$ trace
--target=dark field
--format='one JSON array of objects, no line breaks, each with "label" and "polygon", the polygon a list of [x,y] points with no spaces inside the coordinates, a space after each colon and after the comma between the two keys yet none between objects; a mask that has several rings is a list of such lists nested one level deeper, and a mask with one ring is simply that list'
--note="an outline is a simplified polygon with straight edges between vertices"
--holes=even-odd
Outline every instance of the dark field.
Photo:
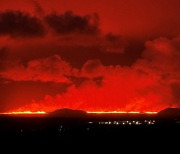
[{"label": "dark field", "polygon": [[118,147],[124,145],[137,145],[148,144],[152,149],[152,146],[157,146],[161,143],[165,144],[172,143],[177,143],[180,138],[180,120],[176,119],[158,118],[154,116],[134,115],[129,116],[127,115],[93,115],[93,114],[85,118],[65,118],[59,117],[59,118],[43,116],[34,116],[30,117],[26,116],[25,117],[19,116],[1,115],[0,120],[0,133],[1,143],[11,145],[11,144],[22,145],[46,145],[61,146],[78,145],[82,145],[90,147],[99,145],[108,146]]}]

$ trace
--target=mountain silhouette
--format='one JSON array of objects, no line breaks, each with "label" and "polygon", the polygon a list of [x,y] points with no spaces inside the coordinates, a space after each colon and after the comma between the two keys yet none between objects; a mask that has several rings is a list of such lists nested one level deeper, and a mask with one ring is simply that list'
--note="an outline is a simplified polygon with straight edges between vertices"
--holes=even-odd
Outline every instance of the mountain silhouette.
[{"label": "mountain silhouette", "polygon": [[167,118],[180,118],[180,109],[178,108],[168,108],[166,109],[165,109],[161,111],[157,114],[158,117]]},{"label": "mountain silhouette", "polygon": [[59,109],[49,113],[48,116],[53,117],[65,117],[69,118],[78,117],[83,117],[87,116],[87,113],[85,111],[79,110],[67,109],[69,108],[62,108],[64,109]]}]

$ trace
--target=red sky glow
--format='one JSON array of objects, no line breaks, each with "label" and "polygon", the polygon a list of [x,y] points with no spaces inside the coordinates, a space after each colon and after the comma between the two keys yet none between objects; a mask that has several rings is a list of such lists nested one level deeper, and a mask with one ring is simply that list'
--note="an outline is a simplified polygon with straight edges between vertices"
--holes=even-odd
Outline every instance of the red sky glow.
[{"label": "red sky glow", "polygon": [[10,112],[8,111],[21,112],[25,111],[34,112],[42,111],[48,112],[63,108],[68,108],[88,111],[91,112],[111,112],[115,111],[132,112],[157,112],[165,108],[172,107],[180,107],[180,22],[179,18],[180,10],[180,0],[135,0],[113,0],[109,1],[105,0],[53,0],[49,1],[37,0],[8,0],[0,0],[0,112]]}]

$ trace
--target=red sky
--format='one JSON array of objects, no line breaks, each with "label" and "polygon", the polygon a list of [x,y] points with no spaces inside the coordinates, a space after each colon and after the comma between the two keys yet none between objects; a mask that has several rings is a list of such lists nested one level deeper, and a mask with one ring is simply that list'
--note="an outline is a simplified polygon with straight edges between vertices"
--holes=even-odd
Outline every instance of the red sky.
[{"label": "red sky", "polygon": [[96,111],[102,110],[107,111],[117,110],[134,111],[158,111],[167,107],[179,107],[180,100],[180,64],[179,60],[180,56],[180,22],[179,18],[180,10],[180,0],[135,0],[113,0],[109,1],[105,0],[53,0],[49,1],[41,0],[0,0],[0,104],[0,111],[19,110],[42,110],[49,111],[65,107],[87,110]]}]

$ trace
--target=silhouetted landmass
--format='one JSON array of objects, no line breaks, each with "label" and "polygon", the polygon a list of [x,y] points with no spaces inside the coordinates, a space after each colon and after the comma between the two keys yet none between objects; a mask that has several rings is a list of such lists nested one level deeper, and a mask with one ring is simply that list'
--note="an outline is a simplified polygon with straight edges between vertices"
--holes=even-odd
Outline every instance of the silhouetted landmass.
[{"label": "silhouetted landmass", "polygon": [[180,109],[178,108],[168,108],[166,109],[165,109],[161,111],[157,114],[157,117],[166,118],[180,118]]},{"label": "silhouetted landmass", "polygon": [[[79,110],[75,110],[64,108],[52,112],[47,115],[28,116],[20,115],[22,116],[12,115],[0,115],[0,134],[1,140],[4,144],[8,145],[12,145],[16,144],[21,146],[26,144],[31,145],[47,145],[48,148],[49,144],[53,146],[56,145],[60,147],[78,144],[76,146],[82,145],[86,145],[90,146],[89,149],[93,146],[102,144],[104,150],[111,145],[113,148],[118,149],[119,145],[128,145],[138,143],[137,147],[145,143],[148,147],[153,145],[151,144],[158,145],[163,141],[169,144],[167,141],[174,142],[180,138],[180,119],[176,117],[180,116],[180,109],[174,109],[170,108],[160,111],[157,115],[141,114],[88,114],[84,111]],[[146,141],[151,141],[148,145]],[[172,116],[176,118],[168,118]]]},{"label": "silhouetted landmass", "polygon": [[82,110],[75,110],[67,108],[62,108],[64,109],[59,109],[49,113],[48,116],[49,117],[60,117],[65,118],[63,117],[70,118],[79,118],[79,117],[83,118],[87,118],[104,119],[111,119],[115,118],[126,119],[140,119],[156,117],[159,118],[163,118],[167,119],[172,118],[180,118],[180,109],[178,108],[167,108],[161,111],[156,115],[138,114],[132,114],[124,113],[116,114],[87,114],[87,112]]},{"label": "silhouetted landmass", "polygon": [[80,110],[76,110],[65,108],[63,109],[59,109],[52,112],[47,115],[50,117],[66,117],[71,118],[82,117],[86,117],[87,115],[88,114],[84,111]]}]

